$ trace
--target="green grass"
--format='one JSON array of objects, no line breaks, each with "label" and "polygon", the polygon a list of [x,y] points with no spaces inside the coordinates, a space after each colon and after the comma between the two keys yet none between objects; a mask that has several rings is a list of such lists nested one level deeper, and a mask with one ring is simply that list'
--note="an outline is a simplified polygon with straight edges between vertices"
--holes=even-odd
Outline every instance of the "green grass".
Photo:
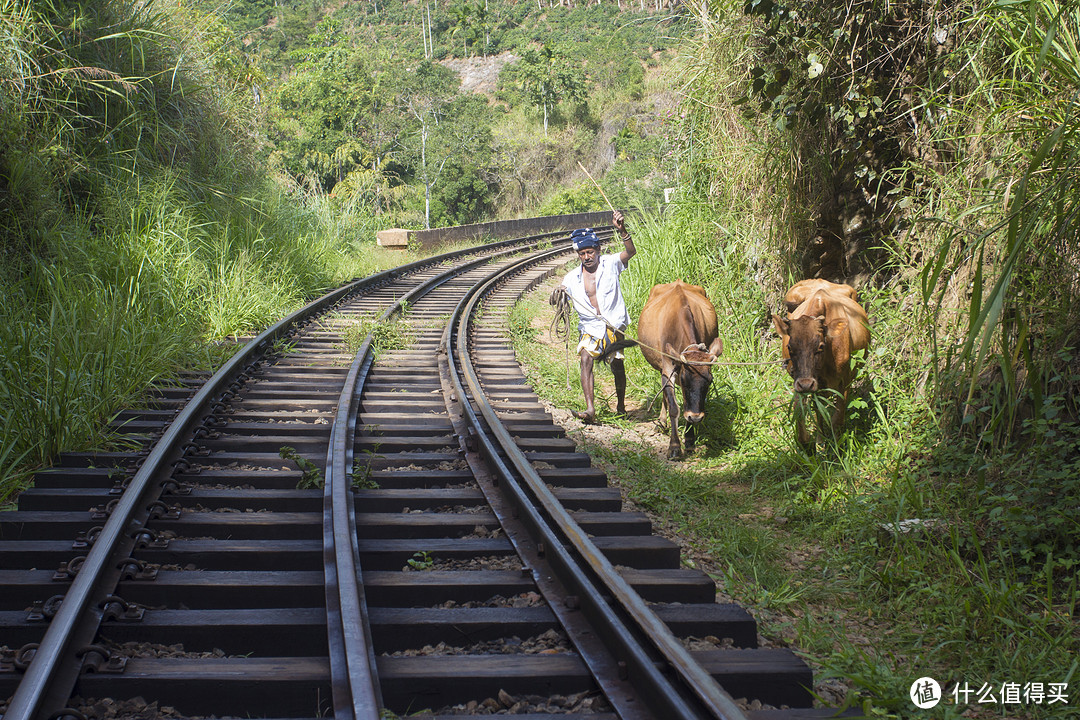
[{"label": "green grass", "polygon": [[338,206],[332,199],[282,191],[285,185],[257,160],[250,107],[250,79],[222,69],[231,56],[204,36],[225,28],[200,12],[170,4],[107,2],[85,7],[56,2],[8,2],[0,25],[0,63],[6,71],[0,116],[0,183],[10,190],[0,198],[0,422],[0,504],[24,487],[33,471],[64,451],[103,448],[115,441],[105,426],[118,409],[138,404],[154,382],[167,382],[179,369],[213,370],[229,350],[225,339],[253,335],[292,310],[344,282],[419,257],[419,252],[396,253],[375,246],[376,219]]},{"label": "green grass", "polygon": [[136,403],[149,385],[185,367],[210,368],[220,361],[219,339],[254,334],[309,299],[342,282],[403,261],[403,256],[341,239],[320,217],[320,208],[306,209],[265,192],[263,201],[184,204],[173,187],[140,195],[143,201],[130,209],[125,223],[102,229],[74,224],[78,239],[62,256],[29,258],[23,273],[3,279],[0,312],[0,397],[6,430],[0,448],[0,499],[23,486],[28,470],[49,461],[58,451],[101,446],[108,438],[103,425],[119,408]]},{"label": "green grass", "polygon": [[[1079,642],[1075,612],[1079,598],[1072,555],[1077,530],[1071,466],[1065,460],[1079,435],[1064,419],[1050,428],[1058,443],[993,452],[956,433],[929,380],[925,319],[914,312],[919,287],[895,282],[881,288],[865,287],[860,297],[871,318],[873,340],[861,379],[855,385],[848,426],[838,439],[823,439],[815,456],[804,455],[793,442],[790,377],[776,364],[717,367],[698,450],[684,463],[675,463],[633,441],[584,444],[628,495],[686,538],[688,552],[715,575],[720,589],[753,609],[767,635],[791,642],[810,657],[820,681],[838,677],[848,685],[852,703],[867,702],[874,715],[904,717],[914,712],[907,691],[916,678],[930,674],[951,689],[953,682],[1065,682],[1073,676]],[[725,220],[696,207],[633,227],[639,251],[623,279],[632,316],[640,310],[649,284],[679,277],[704,283],[720,312],[725,362],[769,362],[779,357],[779,342],[768,327],[766,308],[780,305],[755,279],[742,243],[711,245]],[[536,330],[551,319],[543,290],[520,303],[511,313],[515,345],[539,394],[559,406],[581,407],[576,358],[569,357],[569,389],[564,348],[539,344]],[[628,352],[628,408],[644,406],[659,388],[658,374],[632,349]],[[917,536],[893,538],[882,526],[912,517],[931,521],[937,529]],[[1071,706],[1008,705],[1009,716],[1054,717],[1075,713]],[[615,427],[631,425],[602,412],[601,421]],[[960,716],[950,705],[942,716]]]},{"label": "green grass", "polygon": [[387,322],[379,323],[376,314],[358,316],[352,319],[342,331],[345,352],[353,355],[357,353],[368,335],[372,335],[372,350],[376,358],[387,350],[407,348],[414,339],[412,328],[399,315]]}]

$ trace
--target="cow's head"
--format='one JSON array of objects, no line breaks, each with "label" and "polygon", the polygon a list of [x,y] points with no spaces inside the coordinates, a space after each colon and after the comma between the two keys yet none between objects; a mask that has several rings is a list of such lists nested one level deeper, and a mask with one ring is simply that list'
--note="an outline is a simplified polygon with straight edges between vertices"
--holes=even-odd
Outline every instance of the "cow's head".
[{"label": "cow's head", "polygon": [[794,380],[794,390],[799,393],[807,393],[816,392],[819,388],[826,346],[826,324],[824,316],[804,316],[789,320],[773,314],[773,323],[782,340],[782,355],[789,373]]},{"label": "cow's head", "polygon": [[712,380],[711,365],[722,352],[724,343],[717,337],[708,347],[702,343],[691,345],[680,351],[667,343],[665,350],[670,356],[680,358],[675,368],[675,379],[681,388],[683,400],[683,417],[688,423],[695,424],[700,423],[704,417],[705,402]]}]

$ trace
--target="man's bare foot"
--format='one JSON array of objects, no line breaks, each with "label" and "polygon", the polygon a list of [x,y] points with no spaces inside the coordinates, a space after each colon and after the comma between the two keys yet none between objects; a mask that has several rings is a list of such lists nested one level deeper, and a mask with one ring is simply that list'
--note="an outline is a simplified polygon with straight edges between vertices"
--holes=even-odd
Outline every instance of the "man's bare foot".
[{"label": "man's bare foot", "polygon": [[595,421],[595,415],[589,413],[585,411],[572,411],[573,416],[586,424],[593,424]]}]

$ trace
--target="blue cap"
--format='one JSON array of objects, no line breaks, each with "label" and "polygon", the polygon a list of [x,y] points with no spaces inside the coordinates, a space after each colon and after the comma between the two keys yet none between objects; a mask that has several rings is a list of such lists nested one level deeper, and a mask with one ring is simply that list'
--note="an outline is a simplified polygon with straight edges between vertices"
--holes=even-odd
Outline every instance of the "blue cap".
[{"label": "blue cap", "polygon": [[592,247],[596,248],[600,247],[600,242],[592,228],[575,229],[571,234],[571,239],[573,243],[574,250],[578,251],[582,249]]}]

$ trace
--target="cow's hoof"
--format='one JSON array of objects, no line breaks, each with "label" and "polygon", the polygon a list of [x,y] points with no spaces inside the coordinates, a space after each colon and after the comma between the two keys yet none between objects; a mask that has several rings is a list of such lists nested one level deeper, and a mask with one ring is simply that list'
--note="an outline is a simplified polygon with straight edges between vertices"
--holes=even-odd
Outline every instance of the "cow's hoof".
[{"label": "cow's hoof", "polygon": [[676,447],[670,447],[668,453],[668,460],[678,460],[681,456],[681,452],[680,448]]}]

